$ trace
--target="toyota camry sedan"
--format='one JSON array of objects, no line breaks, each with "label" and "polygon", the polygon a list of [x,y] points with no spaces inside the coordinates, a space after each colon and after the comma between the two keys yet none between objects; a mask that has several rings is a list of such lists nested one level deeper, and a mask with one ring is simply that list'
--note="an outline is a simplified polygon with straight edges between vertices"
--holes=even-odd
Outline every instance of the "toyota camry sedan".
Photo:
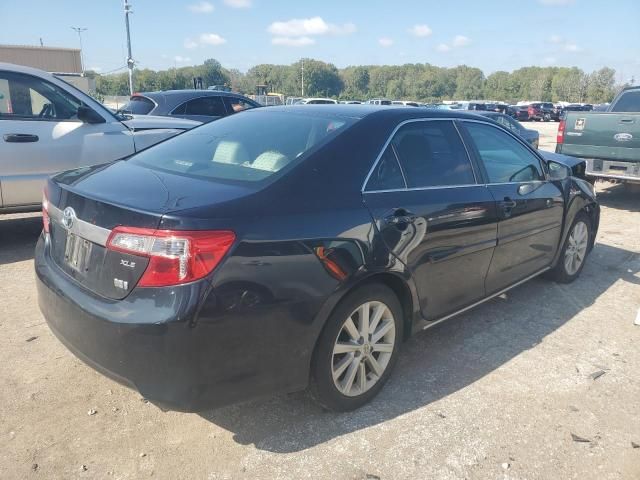
[{"label": "toyota camry sedan", "polygon": [[44,229],[37,246],[35,263],[40,307],[53,333],[77,356],[102,373],[133,388],[164,409],[195,411],[280,392],[308,389],[322,406],[335,411],[353,410],[374,398],[389,378],[404,340],[414,333],[460,313],[542,273],[562,283],[577,279],[593,246],[599,222],[599,208],[592,186],[578,176],[579,168],[543,158],[521,138],[487,118],[451,111],[346,105],[258,108],[203,125],[118,162],[63,172],[48,182],[43,203]]}]

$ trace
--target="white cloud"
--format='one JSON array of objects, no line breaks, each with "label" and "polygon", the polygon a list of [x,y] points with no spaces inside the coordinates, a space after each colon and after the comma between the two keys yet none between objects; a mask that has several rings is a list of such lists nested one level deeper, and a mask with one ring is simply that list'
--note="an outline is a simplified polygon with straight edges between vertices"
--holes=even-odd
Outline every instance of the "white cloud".
[{"label": "white cloud", "polygon": [[580,47],[574,43],[566,43],[563,47],[565,51],[570,52],[578,52],[582,50],[581,47]]},{"label": "white cloud", "polygon": [[543,62],[544,64],[551,65],[557,63],[557,59],[555,57],[551,56],[548,56],[543,58]]},{"label": "white cloud", "polygon": [[228,41],[221,36],[215,33],[202,33],[196,40],[189,38],[185,39],[184,43],[184,47],[188,49],[193,49],[199,46],[201,47],[207,45],[218,46],[226,43]]},{"label": "white cloud", "polygon": [[563,6],[570,5],[575,3],[575,0],[539,0],[539,3],[550,6]]},{"label": "white cloud", "polygon": [[189,57],[185,57],[178,55],[174,57],[174,61],[178,63],[186,63],[191,61],[191,58]]},{"label": "white cloud", "polygon": [[294,37],[311,36],[331,34],[335,35],[346,34],[350,34],[356,32],[356,26],[352,23],[346,23],[342,25],[330,24],[320,17],[318,16],[304,19],[293,19],[286,21],[280,21],[274,22],[268,27],[267,31],[273,35],[279,37]]},{"label": "white cloud", "polygon": [[252,0],[224,0],[224,3],[228,6],[234,8],[250,8],[252,5]]},{"label": "white cloud", "polygon": [[197,42],[193,40],[188,38],[189,39],[185,39],[184,43],[184,47],[188,49],[192,49],[197,47],[198,45],[198,43]]},{"label": "white cloud", "polygon": [[299,47],[306,46],[315,44],[315,40],[313,38],[306,36],[302,36],[300,37],[273,37],[271,41],[272,44],[282,46]]},{"label": "white cloud", "polygon": [[448,52],[452,49],[451,48],[449,45],[442,43],[436,47],[436,50],[439,52]]},{"label": "white cloud", "polygon": [[102,71],[102,67],[96,66],[92,66],[94,67],[90,67],[86,70],[97,72],[95,73],[98,73]]},{"label": "white cloud", "polygon": [[394,40],[390,38],[386,37],[381,37],[383,38],[379,38],[378,41],[379,45],[386,48],[392,46],[394,42]]},{"label": "white cloud", "polygon": [[424,24],[417,24],[419,25],[415,25],[408,30],[411,35],[418,37],[426,37],[431,36],[432,32],[432,30],[428,25]]},{"label": "white cloud", "polygon": [[205,1],[201,1],[199,2],[188,6],[188,9],[193,13],[203,14],[204,13],[209,13],[213,12],[215,8],[214,7],[210,2]]},{"label": "white cloud", "polygon": [[462,47],[466,46],[470,44],[470,40],[468,37],[461,35],[456,35],[454,38],[452,43],[453,47]]},{"label": "white cloud", "polygon": [[555,35],[551,35],[548,40],[549,42],[555,44],[559,44],[563,42],[563,38],[561,36],[557,35],[553,34]]}]

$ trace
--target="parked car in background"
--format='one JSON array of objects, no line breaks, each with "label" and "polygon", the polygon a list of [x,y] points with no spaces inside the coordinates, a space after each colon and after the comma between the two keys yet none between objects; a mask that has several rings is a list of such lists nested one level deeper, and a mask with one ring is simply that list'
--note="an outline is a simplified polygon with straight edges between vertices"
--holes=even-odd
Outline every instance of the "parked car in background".
[{"label": "parked car in background", "polygon": [[528,109],[528,105],[510,105],[507,109],[507,114],[513,118],[519,121],[528,121],[529,119]]},{"label": "parked car in background", "polygon": [[429,328],[547,271],[558,282],[570,283],[578,277],[593,246],[599,222],[599,207],[590,184],[572,176],[569,166],[544,159],[521,138],[478,115],[413,108],[310,105],[258,109],[215,121],[114,164],[62,173],[48,182],[43,216],[44,230],[36,247],[35,266],[39,306],[52,331],[79,357],[105,374],[140,391],[144,397],[166,408],[193,411],[275,393],[309,389],[321,405],[336,411],[354,410],[374,398],[389,378],[404,340],[413,332]]},{"label": "parked car in background", "polygon": [[361,104],[364,102],[357,100],[343,100],[338,103],[342,104]]},{"label": "parked car in background", "polygon": [[288,97],[286,100],[285,105],[293,105],[297,103],[302,100],[303,100],[303,97]]},{"label": "parked car in background", "polygon": [[640,87],[629,87],[618,94],[606,112],[567,111],[558,128],[556,152],[586,159],[586,174],[592,178],[614,179],[623,182],[640,183]]},{"label": "parked car in background", "polygon": [[391,105],[392,101],[388,99],[382,98],[376,98],[368,100],[364,103],[374,105]]},{"label": "parked car in background", "polygon": [[184,118],[206,123],[241,111],[262,106],[258,102],[236,93],[218,90],[208,90],[186,89],[136,93],[130,97],[129,102],[119,110],[120,113],[131,114],[168,116],[178,118]]},{"label": "parked car in background", "polygon": [[417,102],[413,101],[401,101],[395,100],[397,101],[392,101],[391,104],[397,106],[405,106],[418,107],[421,105]]},{"label": "parked car in background", "polygon": [[40,209],[43,187],[48,176],[63,170],[105,163],[125,157],[165,139],[201,124],[190,120],[152,116],[130,116],[116,115],[92,98],[69,84],[52,75],[40,70],[0,62],[0,212],[27,211]]},{"label": "parked car in background", "polygon": [[505,114],[487,111],[479,111],[475,114],[489,118],[506,128],[510,131],[518,135],[528,142],[532,147],[537,149],[539,145],[539,133],[537,130],[527,129],[517,121]]},{"label": "parked car in background", "polygon": [[333,105],[337,104],[337,101],[333,99],[329,98],[305,98],[296,103],[296,105]]},{"label": "parked car in background", "polygon": [[535,102],[528,105],[528,116],[530,121],[551,121],[554,107],[553,103],[547,102]]},{"label": "parked car in background", "polygon": [[561,104],[552,104],[551,115],[551,120],[554,121],[560,121],[564,113],[564,110]]}]

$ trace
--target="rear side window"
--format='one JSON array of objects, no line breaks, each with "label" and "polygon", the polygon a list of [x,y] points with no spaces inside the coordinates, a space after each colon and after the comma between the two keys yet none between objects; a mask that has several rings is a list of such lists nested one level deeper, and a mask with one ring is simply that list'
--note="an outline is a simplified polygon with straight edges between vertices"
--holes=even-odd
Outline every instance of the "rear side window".
[{"label": "rear side window", "polygon": [[544,180],[538,157],[504,131],[486,124],[465,122],[466,127],[470,135],[487,172],[490,183],[508,183]]},{"label": "rear side window", "polygon": [[451,121],[426,121],[409,123],[398,130],[391,142],[405,175],[408,188],[414,188],[474,184],[475,180],[472,167],[463,144],[454,125]]},{"label": "rear side window", "polygon": [[226,102],[227,110],[231,113],[235,113],[256,107],[252,104],[241,98],[235,97],[225,97],[224,101]]},{"label": "rear side window", "polygon": [[614,105],[611,112],[640,112],[640,90],[635,91],[630,91],[623,93],[619,99]]},{"label": "rear side window", "polygon": [[127,104],[119,110],[120,112],[134,114],[144,115],[149,114],[154,107],[155,107],[155,103],[151,99],[141,96],[132,96]]},{"label": "rear side window", "polygon": [[209,96],[193,99],[174,110],[174,113],[180,112],[180,114],[206,116],[212,116],[219,117],[226,116],[227,112],[221,96]]},{"label": "rear side window", "polygon": [[305,154],[333,138],[356,120],[329,116],[295,114],[258,109],[259,111],[238,115],[232,115],[199,127],[134,155],[130,161],[150,168],[197,178],[237,182],[259,182],[304,159]]},{"label": "rear side window", "polygon": [[389,145],[386,149],[368,180],[366,188],[366,191],[373,191],[390,190],[405,189],[406,187],[403,176],[392,145]]}]

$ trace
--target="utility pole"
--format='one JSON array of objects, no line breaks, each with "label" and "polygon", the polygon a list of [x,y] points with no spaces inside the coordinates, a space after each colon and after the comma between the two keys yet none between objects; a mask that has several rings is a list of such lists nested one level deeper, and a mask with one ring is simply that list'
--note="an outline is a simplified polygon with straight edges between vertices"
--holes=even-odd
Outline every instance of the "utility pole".
[{"label": "utility pole", "polygon": [[134,92],[133,81],[133,71],[135,63],[132,57],[131,43],[130,36],[130,32],[129,15],[132,13],[131,6],[128,2],[128,0],[124,0],[125,23],[126,27],[127,43],[128,55],[126,61],[128,69],[129,75],[129,87],[131,96]]},{"label": "utility pole", "polygon": [[301,59],[301,88],[301,96],[304,97],[304,59]]},{"label": "utility pole", "polygon": [[[81,65],[82,74],[84,77],[85,67],[83,53],[82,36],[82,32],[87,31],[87,28],[83,27],[73,27],[72,25],[71,29],[72,29],[78,33],[80,45],[80,49]],[[42,39],[41,42],[42,44]]]}]

